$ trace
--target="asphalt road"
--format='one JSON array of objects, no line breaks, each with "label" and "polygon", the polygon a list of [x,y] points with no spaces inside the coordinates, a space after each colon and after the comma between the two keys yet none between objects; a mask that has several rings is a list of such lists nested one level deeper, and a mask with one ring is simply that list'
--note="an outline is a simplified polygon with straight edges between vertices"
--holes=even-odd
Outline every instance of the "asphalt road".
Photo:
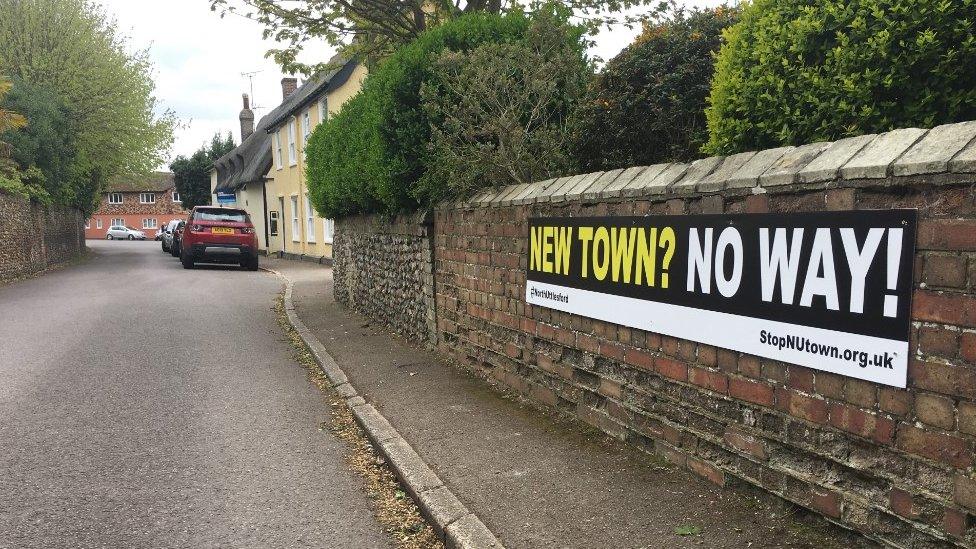
[{"label": "asphalt road", "polygon": [[217,267],[186,271],[154,242],[89,241],[95,256],[86,262],[33,279],[0,286],[0,547],[388,547],[390,542],[374,519],[358,478],[344,466],[345,447],[319,426],[329,418],[328,406],[292,357],[270,307],[282,284],[270,274]]}]

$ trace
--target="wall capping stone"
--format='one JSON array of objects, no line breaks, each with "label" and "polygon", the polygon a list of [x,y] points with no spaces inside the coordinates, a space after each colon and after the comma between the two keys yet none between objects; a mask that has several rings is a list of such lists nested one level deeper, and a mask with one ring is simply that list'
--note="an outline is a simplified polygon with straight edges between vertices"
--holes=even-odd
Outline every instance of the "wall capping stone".
[{"label": "wall capping stone", "polygon": [[691,198],[720,193],[763,194],[850,187],[882,187],[923,183],[937,185],[971,183],[973,177],[960,175],[976,173],[976,120],[943,125],[932,129],[904,128],[880,134],[871,134],[795,147],[790,146],[732,155],[702,158],[689,163],[669,163],[581,174],[481,191],[470,200],[442,203],[437,210],[445,209],[576,201],[590,202],[619,198],[629,198],[662,201],[678,197]]}]

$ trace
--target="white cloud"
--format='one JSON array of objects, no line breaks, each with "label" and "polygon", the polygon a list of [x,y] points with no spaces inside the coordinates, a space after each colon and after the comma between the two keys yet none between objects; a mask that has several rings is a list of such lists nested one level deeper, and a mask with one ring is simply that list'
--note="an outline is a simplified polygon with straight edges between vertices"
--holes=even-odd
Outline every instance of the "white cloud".
[{"label": "white cloud", "polygon": [[[211,11],[207,0],[170,0],[166,2],[151,2],[143,0],[101,0],[107,12],[117,18],[120,30],[129,37],[132,49],[148,48],[155,66],[156,94],[162,108],[172,109],[184,124],[176,133],[172,156],[191,153],[217,133],[233,132],[235,142],[240,140],[238,115],[241,108],[241,93],[252,93],[250,81],[242,73],[254,72],[252,104],[257,105],[256,118],[273,109],[281,100],[280,80],[284,76],[277,65],[263,56],[275,43],[261,39],[261,25],[238,16],[229,15],[223,18]],[[618,26],[597,36],[591,53],[605,59],[611,58],[634,39],[639,30]],[[327,60],[334,52],[323,46],[307,54],[308,61]],[[687,0],[681,3],[690,6],[713,6],[722,2],[715,0]]]}]

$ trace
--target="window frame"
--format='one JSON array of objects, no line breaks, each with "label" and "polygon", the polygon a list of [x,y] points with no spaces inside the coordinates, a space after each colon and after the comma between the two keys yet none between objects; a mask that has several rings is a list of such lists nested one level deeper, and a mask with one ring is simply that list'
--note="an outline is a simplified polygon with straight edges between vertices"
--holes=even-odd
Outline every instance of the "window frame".
[{"label": "window frame", "polygon": [[171,190],[171,198],[172,202],[177,203],[182,203],[181,199],[180,194],[177,190],[173,190],[172,192]]},{"label": "window frame", "polygon": [[306,243],[316,243],[315,230],[315,222],[314,224],[315,213],[310,201],[309,194],[307,191],[304,195],[304,201],[306,220]]},{"label": "window frame", "polygon": [[158,220],[155,218],[149,217],[151,218],[142,218],[142,229],[158,229]]},{"label": "window frame", "polygon": [[140,204],[156,204],[156,194],[152,192],[140,192],[139,201],[140,199]]},{"label": "window frame", "polygon": [[279,212],[276,210],[269,210],[269,236],[278,236],[279,232],[278,226],[280,221],[279,216]]},{"label": "window frame", "polygon": [[289,166],[293,166],[297,165],[296,120],[293,116],[289,121],[287,126],[288,140]]},{"label": "window frame", "polygon": [[301,234],[298,207],[299,206],[298,195],[296,194],[290,196],[291,207],[292,211],[292,240],[295,244],[301,242],[300,237]]},{"label": "window frame", "polygon": [[273,154],[275,162],[275,166],[277,170],[281,170],[283,168],[282,163],[282,151],[280,135],[280,129],[272,133],[272,142]]},{"label": "window frame", "polygon": [[301,123],[302,137],[302,141],[303,153],[308,141],[311,131],[311,120],[310,111],[307,110],[303,113]]},{"label": "window frame", "polygon": [[323,221],[323,242],[331,245],[334,241],[335,225],[335,220],[326,218]]},{"label": "window frame", "polygon": [[[124,218],[113,218],[111,221],[110,226],[110,231],[112,227],[126,227]],[[115,222],[119,221],[119,223]]]},{"label": "window frame", "polygon": [[328,95],[324,95],[318,102],[319,116],[319,123],[322,123],[328,120]]},{"label": "window frame", "polygon": [[100,230],[103,228],[103,224],[102,219],[98,218],[97,220],[96,218],[96,229]]},{"label": "window frame", "polygon": [[[110,192],[108,199],[108,203],[113,205],[122,204],[124,203],[124,194],[119,192]],[[118,197],[117,202],[114,198]]]}]

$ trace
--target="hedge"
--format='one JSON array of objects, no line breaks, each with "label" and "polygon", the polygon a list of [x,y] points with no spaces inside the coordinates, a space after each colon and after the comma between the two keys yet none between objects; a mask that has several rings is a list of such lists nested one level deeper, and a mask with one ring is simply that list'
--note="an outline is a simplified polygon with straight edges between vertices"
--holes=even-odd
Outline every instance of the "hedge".
[{"label": "hedge", "polygon": [[723,30],[735,22],[739,10],[723,6],[712,9],[673,12],[663,20],[647,25],[635,41],[607,63],[591,84],[587,99],[579,111],[577,154],[585,170],[595,171],[672,161],[687,161],[698,157],[708,137],[704,113],[714,71],[714,57],[721,44]]},{"label": "hedge", "polygon": [[976,0],[756,0],[744,9],[739,23],[728,30],[719,55],[707,115],[710,137],[704,151],[715,155],[793,144],[834,140],[848,136],[891,130],[900,127],[926,127],[976,118],[976,35]]},{"label": "hedge", "polygon": [[346,103],[338,115],[317,127],[310,138],[307,148],[307,179],[312,201],[320,214],[329,217],[378,212],[390,214],[413,210],[434,200],[416,184],[422,178],[431,132],[431,124],[421,103],[421,87],[433,78],[432,65],[443,50],[466,51],[485,43],[519,40],[529,28],[529,16],[518,11],[502,16],[477,13],[467,15],[425,32],[416,40],[388,58],[364,80],[362,91]]}]

